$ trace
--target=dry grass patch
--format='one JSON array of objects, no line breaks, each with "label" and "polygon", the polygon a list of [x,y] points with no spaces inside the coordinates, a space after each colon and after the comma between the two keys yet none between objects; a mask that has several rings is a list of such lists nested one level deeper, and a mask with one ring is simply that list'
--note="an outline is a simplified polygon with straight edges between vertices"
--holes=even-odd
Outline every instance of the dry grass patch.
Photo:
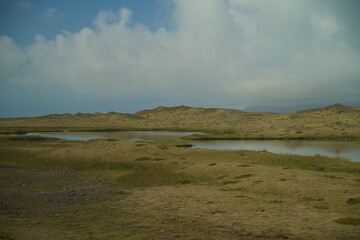
[{"label": "dry grass patch", "polygon": [[[13,150],[0,150],[0,164],[4,166],[15,167],[19,167],[43,169],[67,169],[74,170],[85,173],[88,172],[96,172],[97,174],[110,180],[117,185],[125,187],[133,187],[176,184],[178,183],[185,184],[183,181],[190,181],[185,179],[191,179],[185,174],[176,172],[171,167],[153,163],[143,163],[140,161],[147,161],[149,160],[160,161],[164,159],[160,158],[152,159],[147,157],[143,157],[135,160],[140,162],[125,161],[92,161],[79,157],[73,157],[63,158],[60,160],[49,158],[32,153]],[[190,182],[196,182],[193,178]]]}]

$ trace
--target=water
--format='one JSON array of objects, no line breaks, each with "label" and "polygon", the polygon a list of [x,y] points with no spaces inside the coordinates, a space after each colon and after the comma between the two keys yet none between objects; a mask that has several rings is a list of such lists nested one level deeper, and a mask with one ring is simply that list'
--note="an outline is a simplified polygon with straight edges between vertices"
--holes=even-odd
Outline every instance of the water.
[{"label": "water", "polygon": [[331,157],[339,157],[347,159],[351,161],[360,162],[360,144],[355,142],[333,141],[293,140],[224,140],[217,140],[213,141],[203,141],[196,143],[196,148],[229,150],[254,150],[259,151],[264,150],[275,153],[292,154],[309,156],[320,155]]},{"label": "water", "polygon": [[330,157],[339,157],[347,159],[351,161],[360,162],[360,145],[358,142],[340,141],[287,140],[217,140],[205,141],[201,140],[193,141],[181,139],[181,137],[199,133],[191,132],[178,132],[156,131],[125,131],[121,132],[54,132],[32,133],[28,133],[28,135],[38,135],[48,137],[55,137],[66,140],[80,140],[84,141],[97,138],[114,139],[134,141],[149,141],[172,142],[181,142],[193,144],[195,148],[227,150],[253,150],[260,151],[264,150],[275,153],[291,154],[312,156],[317,154]]},{"label": "water", "polygon": [[72,140],[85,141],[93,139],[115,139],[133,141],[148,141],[171,142],[188,142],[180,138],[182,137],[194,134],[202,134],[197,132],[180,132],[158,131],[121,131],[119,132],[39,132],[28,133],[27,135],[37,135],[47,137],[54,137],[66,140]]}]

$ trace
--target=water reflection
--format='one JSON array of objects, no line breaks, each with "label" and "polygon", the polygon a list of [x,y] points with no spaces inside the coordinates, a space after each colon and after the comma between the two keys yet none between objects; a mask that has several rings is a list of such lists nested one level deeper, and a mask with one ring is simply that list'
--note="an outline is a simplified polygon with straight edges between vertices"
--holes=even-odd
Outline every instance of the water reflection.
[{"label": "water reflection", "polygon": [[82,140],[82,141],[99,138],[127,140],[132,141],[149,141],[172,142],[187,142],[195,145],[195,148],[227,150],[266,150],[270,152],[279,153],[303,155],[315,155],[317,154],[332,157],[339,157],[348,159],[352,161],[360,162],[360,142],[329,141],[295,140],[231,140],[197,141],[188,141],[180,138],[188,135],[197,134],[194,132],[177,132],[155,131],[123,131],[121,132],[55,132],[33,133],[29,133],[29,135],[38,135],[50,137],[55,137],[67,140]]},{"label": "water reflection", "polygon": [[98,138],[105,139],[116,139],[134,141],[149,141],[172,142],[188,142],[185,140],[181,139],[181,137],[190,135],[195,134],[201,134],[196,132],[180,132],[158,131],[122,131],[120,132],[50,132],[32,133],[28,133],[28,135],[38,135],[48,137],[54,137],[66,140],[72,140],[85,141]]},{"label": "water reflection", "polygon": [[232,150],[265,150],[271,152],[278,153],[302,155],[307,155],[311,156],[316,154],[333,157],[339,157],[348,159],[352,161],[360,162],[360,144],[356,142],[346,142],[324,141],[290,140],[268,140],[264,141],[250,140],[237,140],[233,141],[225,140],[219,141],[209,141],[193,142],[197,148],[211,149]]}]

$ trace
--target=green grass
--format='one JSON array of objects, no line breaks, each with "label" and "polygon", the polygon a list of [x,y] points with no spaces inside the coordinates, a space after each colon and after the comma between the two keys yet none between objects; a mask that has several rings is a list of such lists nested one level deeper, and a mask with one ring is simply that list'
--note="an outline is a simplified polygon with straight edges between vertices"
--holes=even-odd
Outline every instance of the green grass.
[{"label": "green grass", "polygon": [[109,193],[117,195],[120,194],[131,194],[129,192],[119,189],[113,189],[109,191],[111,192]]},{"label": "green grass", "polygon": [[228,175],[224,175],[220,176],[216,178],[217,180],[222,179],[226,177],[228,177]]},{"label": "green grass", "polygon": [[251,165],[245,164],[241,164],[243,165],[238,165],[238,167],[251,167]]},{"label": "green grass", "polygon": [[176,182],[176,183],[186,185],[184,184],[189,184],[194,182],[194,180],[192,179],[178,179]]},{"label": "green grass", "polygon": [[14,238],[11,238],[8,234],[4,232],[0,232],[0,239],[3,240],[14,240]]},{"label": "green grass", "polygon": [[351,225],[360,225],[360,218],[352,218],[348,217],[346,218],[341,218],[334,220],[336,223]]},{"label": "green grass", "polygon": [[236,176],[235,179],[239,179],[246,178],[253,176],[252,174],[244,174],[242,175]]},{"label": "green grass", "polygon": [[303,200],[307,202],[312,201],[324,201],[324,198],[309,197],[305,197]]},{"label": "green grass", "polygon": [[243,188],[221,188],[220,191],[228,192],[237,191],[242,191],[246,189]]},{"label": "green grass", "polygon": [[161,161],[166,159],[163,158],[154,158],[146,157],[143,157],[135,159],[132,161]]},{"label": "green grass", "polygon": [[39,141],[56,140],[60,140],[59,138],[51,137],[35,136],[8,136],[3,138],[14,141]]},{"label": "green grass", "polygon": [[193,182],[196,180],[194,179],[189,180],[188,176],[184,174],[174,173],[173,168],[153,163],[147,163],[128,161],[89,161],[85,159],[75,157],[71,157],[59,160],[40,156],[26,152],[4,150],[0,149],[0,165],[11,167],[20,167],[40,169],[68,169],[85,172],[96,171],[96,173],[110,180],[117,185],[127,187],[139,187],[159,185],[168,185],[180,183],[185,184],[189,181]]},{"label": "green grass", "polygon": [[279,200],[270,200],[266,202],[273,203],[285,203],[283,201]]},{"label": "green grass", "polygon": [[345,202],[348,204],[352,205],[359,204],[360,202],[360,197],[356,197],[358,198],[350,198]]},{"label": "green grass", "polygon": [[258,134],[250,136],[247,134],[241,135],[233,133],[221,133],[195,134],[188,136],[183,137],[184,139],[195,140],[251,140],[357,140],[360,138],[356,136],[322,136],[314,135],[310,136],[302,135],[303,131],[299,130],[292,135],[280,135],[268,136],[270,135],[265,136],[261,134]]},{"label": "green grass", "polygon": [[226,212],[222,210],[214,210],[209,212],[211,213],[209,214],[222,214]]},{"label": "green grass", "polygon": [[332,175],[324,175],[325,177],[333,179],[343,179],[343,177],[336,176]]},{"label": "green grass", "polygon": [[182,143],[166,142],[157,142],[155,143],[159,148],[164,149],[168,149],[170,147],[185,147],[183,148],[191,147],[194,145],[186,143]]},{"label": "green grass", "polygon": [[149,157],[142,157],[140,158],[134,159],[134,161],[144,161],[151,160],[151,158]]},{"label": "green grass", "polygon": [[135,146],[139,147],[147,145],[148,144],[136,144]]},{"label": "green grass", "polygon": [[[279,166],[285,169],[293,169],[308,170],[322,172],[340,172],[345,173],[360,174],[360,163],[356,162],[350,162],[346,160],[339,158],[333,158],[322,156],[305,156],[285,154],[276,154],[265,152],[259,152],[257,153],[249,152],[249,158],[252,164],[259,164],[271,166]],[[333,176],[332,174],[328,176]]]},{"label": "green grass", "polygon": [[237,184],[236,183],[240,182],[240,180],[236,180],[234,181],[225,181],[224,180],[223,185],[233,184]]},{"label": "green grass", "polygon": [[175,174],[170,168],[159,165],[147,165],[145,168],[134,171],[132,171],[128,174],[121,176],[116,179],[116,183],[121,186],[128,187],[142,187],[153,186],[170,185],[178,183],[179,179],[183,179],[180,174]]},{"label": "green grass", "polygon": [[105,139],[106,141],[110,141],[110,142],[114,141],[118,141],[118,139]]},{"label": "green grass", "polygon": [[325,205],[314,205],[313,208],[326,210],[329,209],[329,206]]},{"label": "green grass", "polygon": [[86,159],[76,158],[69,158],[60,160],[38,156],[34,154],[24,152],[4,151],[0,151],[1,155],[0,160],[0,164],[5,166],[14,167],[23,167],[41,169],[47,169],[51,168],[56,169],[60,169],[85,170],[116,170],[120,171],[137,170],[145,169],[147,165],[141,164],[125,161],[87,161]]}]

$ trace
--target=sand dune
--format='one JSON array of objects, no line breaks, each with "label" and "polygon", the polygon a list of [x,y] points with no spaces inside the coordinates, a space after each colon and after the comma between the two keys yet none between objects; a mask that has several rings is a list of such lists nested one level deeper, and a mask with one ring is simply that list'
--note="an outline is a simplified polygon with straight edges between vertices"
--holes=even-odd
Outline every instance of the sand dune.
[{"label": "sand dune", "polygon": [[216,108],[198,108],[185,106],[167,107],[158,107],[154,109],[140,111],[133,114],[129,114],[112,112],[105,114],[98,113],[54,114],[36,117],[22,118],[6,118],[0,119],[0,127],[2,131],[9,131],[33,128],[87,130],[102,129],[125,130],[129,129],[134,130],[180,130],[201,131],[218,134],[227,134],[235,137],[248,138],[356,138],[360,137],[360,107],[354,107],[337,104],[314,109],[304,110],[288,114],[264,112],[248,112],[239,110]]}]

